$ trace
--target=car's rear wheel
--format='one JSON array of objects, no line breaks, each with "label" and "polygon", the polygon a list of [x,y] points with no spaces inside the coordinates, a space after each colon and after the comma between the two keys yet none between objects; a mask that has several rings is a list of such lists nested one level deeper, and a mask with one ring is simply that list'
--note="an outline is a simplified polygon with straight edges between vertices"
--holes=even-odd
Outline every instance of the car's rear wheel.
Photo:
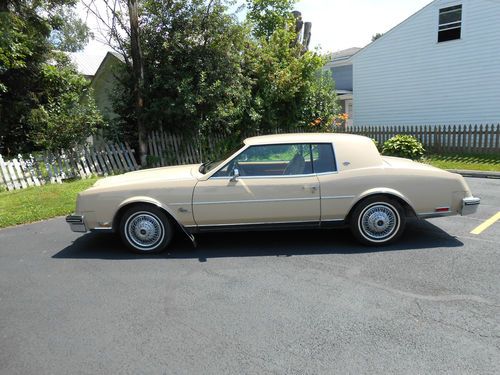
[{"label": "car's rear wheel", "polygon": [[404,210],[398,201],[382,196],[377,196],[365,199],[354,209],[350,223],[353,234],[360,242],[367,245],[376,246],[388,244],[397,240],[403,232],[406,224],[406,218]]},{"label": "car's rear wheel", "polygon": [[173,228],[166,214],[160,209],[154,206],[145,204],[133,206],[124,213],[120,223],[120,234],[123,241],[133,252],[142,254],[149,253],[158,253],[163,251],[171,241],[174,233]]}]

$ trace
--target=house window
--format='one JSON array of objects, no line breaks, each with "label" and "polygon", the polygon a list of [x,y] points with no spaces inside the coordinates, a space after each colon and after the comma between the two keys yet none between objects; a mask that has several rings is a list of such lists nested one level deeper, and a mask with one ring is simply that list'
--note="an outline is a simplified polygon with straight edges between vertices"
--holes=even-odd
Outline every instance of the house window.
[{"label": "house window", "polygon": [[462,38],[461,37],[462,11],[462,5],[453,6],[444,8],[439,10],[439,19],[438,38],[438,42],[443,42]]}]

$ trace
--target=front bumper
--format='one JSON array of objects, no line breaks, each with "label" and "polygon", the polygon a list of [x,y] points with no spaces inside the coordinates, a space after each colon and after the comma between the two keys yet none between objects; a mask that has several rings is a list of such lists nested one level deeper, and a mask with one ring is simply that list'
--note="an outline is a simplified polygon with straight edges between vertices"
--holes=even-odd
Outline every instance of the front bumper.
[{"label": "front bumper", "polygon": [[74,232],[78,232],[82,233],[87,232],[87,228],[84,220],[84,216],[82,215],[70,215],[66,217],[66,221],[69,225],[71,230]]},{"label": "front bumper", "polygon": [[480,202],[480,198],[474,197],[466,197],[468,198],[463,198],[462,203],[462,205],[460,213],[462,215],[468,215],[472,214],[476,212],[479,206]]}]

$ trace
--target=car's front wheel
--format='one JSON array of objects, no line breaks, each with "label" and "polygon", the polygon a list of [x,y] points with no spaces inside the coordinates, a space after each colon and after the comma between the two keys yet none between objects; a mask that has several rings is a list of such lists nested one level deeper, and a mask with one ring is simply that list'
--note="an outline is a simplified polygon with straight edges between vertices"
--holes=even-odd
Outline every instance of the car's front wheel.
[{"label": "car's front wheel", "polygon": [[133,252],[142,254],[149,253],[158,253],[164,250],[168,245],[172,239],[174,233],[173,228],[166,214],[160,209],[154,206],[145,204],[133,206],[126,211],[123,216],[120,223],[120,234],[123,241]]},{"label": "car's front wheel", "polygon": [[398,239],[403,232],[406,224],[406,218],[404,210],[398,201],[383,196],[369,197],[363,201],[355,208],[350,220],[351,229],[354,235],[361,243],[374,246],[388,244]]}]

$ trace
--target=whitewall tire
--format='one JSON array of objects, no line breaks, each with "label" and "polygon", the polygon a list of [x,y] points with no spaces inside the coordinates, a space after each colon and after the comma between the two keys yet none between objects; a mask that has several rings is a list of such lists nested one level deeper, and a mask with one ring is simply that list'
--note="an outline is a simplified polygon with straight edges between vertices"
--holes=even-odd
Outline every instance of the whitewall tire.
[{"label": "whitewall tire", "polygon": [[163,251],[171,241],[174,233],[173,228],[166,214],[160,208],[146,204],[142,204],[133,206],[124,213],[120,223],[120,233],[122,240],[133,252],[142,254],[149,253],[158,253]]},{"label": "whitewall tire", "polygon": [[356,206],[350,219],[351,230],[356,238],[363,244],[375,246],[388,244],[397,240],[405,230],[406,220],[405,212],[400,203],[394,200],[384,196],[375,196],[364,200]]}]

